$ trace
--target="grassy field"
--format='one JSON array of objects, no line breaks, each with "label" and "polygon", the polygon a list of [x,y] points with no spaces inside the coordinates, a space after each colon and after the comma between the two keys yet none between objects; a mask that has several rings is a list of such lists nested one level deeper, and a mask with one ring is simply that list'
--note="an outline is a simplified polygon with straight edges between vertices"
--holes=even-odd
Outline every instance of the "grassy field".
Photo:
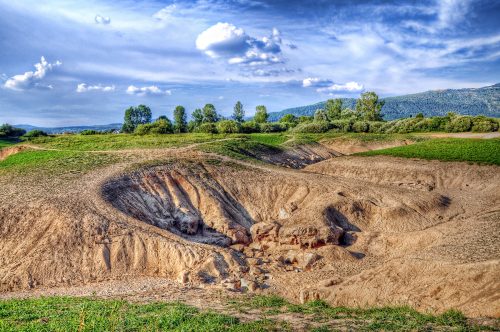
[{"label": "grassy field", "polygon": [[68,151],[36,150],[25,150],[16,154],[10,156],[6,159],[0,162],[0,175],[3,172],[12,172],[23,173],[28,172],[61,174],[66,172],[73,173],[82,173],[96,168],[102,166],[110,164],[120,160],[119,157],[111,154]]},{"label": "grassy field", "polygon": [[[274,296],[258,296],[229,303],[228,309],[234,308],[241,313],[252,311],[251,319],[244,322],[233,316],[211,311],[201,311],[193,307],[178,303],[155,302],[144,304],[140,304],[117,300],[105,300],[85,298],[54,297],[35,299],[0,300],[0,331],[284,331],[293,330],[293,319],[299,317],[309,322],[309,331],[330,331],[342,327],[358,330],[372,331],[433,330],[475,331],[480,329],[468,321],[464,315],[457,311],[449,311],[440,315],[423,314],[406,307],[359,309],[339,307],[334,308],[321,301],[316,301],[301,305],[291,304],[281,298]],[[493,327],[482,326],[482,330],[493,330]]]},{"label": "grassy field", "polygon": [[[500,164],[500,139],[460,139],[456,138],[440,139],[431,139],[405,134],[376,134],[336,133],[331,132],[323,134],[295,134],[285,133],[221,135],[201,134],[153,135],[142,136],[121,134],[113,135],[60,135],[49,137],[41,137],[28,142],[43,148],[56,150],[26,150],[11,156],[5,160],[0,162],[0,173],[10,171],[25,172],[36,171],[80,173],[121,160],[117,155],[102,153],[107,151],[128,149],[181,147],[193,144],[204,143],[197,147],[202,151],[215,153],[239,159],[252,159],[257,154],[271,154],[280,152],[285,148],[300,144],[314,143],[324,140],[343,140],[367,142],[378,142],[402,140],[409,140],[417,143],[410,145],[388,149],[371,151],[359,154],[364,156],[381,155],[390,155],[402,157],[443,160],[448,161],[465,161],[489,164]],[[0,148],[10,145],[15,141],[0,140]]]},{"label": "grassy field", "polygon": [[388,155],[400,157],[450,161],[466,161],[475,163],[500,165],[500,139],[470,139],[449,138],[445,139],[434,139],[410,145],[380,150],[376,150],[358,154],[363,156]]},{"label": "grassy field", "polygon": [[280,133],[272,133],[264,134],[260,133],[252,134],[197,134],[193,133],[185,134],[153,135],[146,135],[142,136],[138,135],[123,134],[103,135],[58,135],[33,139],[30,143],[47,148],[64,150],[85,151],[102,151],[128,149],[151,148],[163,148],[178,147],[228,138],[241,139],[276,147],[288,141],[292,142],[307,143],[316,142],[326,139],[338,139],[368,141],[388,141],[406,139],[423,140],[417,136],[397,134],[374,134],[338,133],[331,132],[322,134],[302,134]]},{"label": "grassy field", "polygon": [[61,135],[37,138],[29,142],[31,143],[48,148],[64,150],[85,151],[102,151],[143,148],[162,148],[179,147],[197,143],[202,143],[217,139],[225,138],[226,136],[222,135],[200,134],[181,134],[159,135],[146,135],[115,134],[111,135]]}]

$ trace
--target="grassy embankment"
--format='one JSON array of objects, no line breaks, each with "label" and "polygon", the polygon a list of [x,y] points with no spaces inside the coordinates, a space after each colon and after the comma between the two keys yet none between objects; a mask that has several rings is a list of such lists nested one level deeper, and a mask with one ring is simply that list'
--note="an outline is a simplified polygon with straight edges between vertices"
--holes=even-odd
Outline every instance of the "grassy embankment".
[{"label": "grassy embankment", "polygon": [[365,152],[358,154],[363,156],[386,155],[409,158],[429,159],[433,160],[452,161],[467,161],[473,163],[500,165],[500,139],[473,139],[447,138],[445,139],[434,139],[409,145],[386,149]]},{"label": "grassy embankment", "polygon": [[233,316],[212,311],[201,311],[193,307],[178,303],[155,302],[144,304],[131,303],[126,301],[83,298],[53,297],[36,299],[17,299],[0,301],[0,331],[7,331],[285,331],[294,329],[294,319],[299,318],[312,331],[328,331],[344,328],[359,330],[439,330],[468,331],[481,330],[495,330],[492,326],[476,326],[458,311],[449,311],[439,315],[424,314],[407,307],[392,307],[363,309],[332,307],[321,301],[315,301],[302,305],[291,304],[281,298],[274,296],[258,296],[228,303],[228,308],[246,315],[249,319],[244,322]]},{"label": "grassy embankment", "polygon": [[[142,136],[121,134],[115,135],[59,135],[51,137],[43,137],[32,140],[29,143],[49,150],[27,150],[11,156],[5,160],[0,162],[0,172],[15,171],[21,172],[44,171],[52,173],[65,172],[80,173],[123,160],[123,156],[105,152],[128,149],[167,148],[179,147],[202,143],[198,148],[204,151],[225,155],[240,159],[250,159],[255,152],[273,153],[298,144],[308,144],[326,140],[344,140],[365,142],[378,142],[404,140],[416,142],[416,144],[389,149],[368,152],[361,154],[366,156],[383,154],[404,157],[458,161],[465,161],[494,164],[500,164],[500,139],[485,140],[477,139],[431,139],[409,134],[376,134],[336,133],[331,132],[322,134],[296,134],[286,133],[221,135],[201,134],[151,135]],[[0,148],[15,143],[11,141],[0,140]]]}]

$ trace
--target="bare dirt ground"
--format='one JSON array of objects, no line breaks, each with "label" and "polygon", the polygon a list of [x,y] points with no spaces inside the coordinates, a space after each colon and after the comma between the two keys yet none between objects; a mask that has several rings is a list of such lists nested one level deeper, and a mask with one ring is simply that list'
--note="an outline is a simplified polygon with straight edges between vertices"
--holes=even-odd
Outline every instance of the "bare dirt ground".
[{"label": "bare dirt ground", "polygon": [[223,306],[228,297],[240,295],[241,288],[253,293],[276,293],[298,303],[321,298],[334,305],[359,306],[409,305],[423,311],[440,312],[450,308],[462,310],[468,316],[500,317],[500,167],[382,157],[338,157],[319,162],[300,170],[239,161],[200,152],[190,148],[122,151],[125,161],[80,175],[52,176],[33,174],[0,176],[0,298],[47,295],[92,295],[138,299],[180,300],[202,307]]}]

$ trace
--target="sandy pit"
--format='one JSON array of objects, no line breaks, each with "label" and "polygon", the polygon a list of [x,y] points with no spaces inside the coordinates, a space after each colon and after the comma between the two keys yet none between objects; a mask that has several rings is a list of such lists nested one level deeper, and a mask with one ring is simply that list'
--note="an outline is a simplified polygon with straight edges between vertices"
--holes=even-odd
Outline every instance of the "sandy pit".
[{"label": "sandy pit", "polygon": [[[343,147],[328,146],[319,161],[301,169],[290,169],[269,164],[244,162],[185,149],[127,152],[134,162],[156,160],[154,165],[133,166],[131,162],[124,162],[62,180],[33,174],[21,176],[7,175],[0,176],[0,297],[33,294],[73,294],[79,289],[90,291],[104,284],[115,296],[128,291],[113,288],[114,279],[122,288],[124,279],[140,294],[139,280],[167,280],[170,288],[191,290],[203,289],[203,294],[227,291],[236,294],[242,291],[279,294],[295,302],[323,299],[334,305],[358,306],[409,305],[423,311],[441,312],[454,307],[471,316],[500,316],[500,167],[382,157],[335,156]],[[303,158],[308,150],[303,148],[298,158]]]}]

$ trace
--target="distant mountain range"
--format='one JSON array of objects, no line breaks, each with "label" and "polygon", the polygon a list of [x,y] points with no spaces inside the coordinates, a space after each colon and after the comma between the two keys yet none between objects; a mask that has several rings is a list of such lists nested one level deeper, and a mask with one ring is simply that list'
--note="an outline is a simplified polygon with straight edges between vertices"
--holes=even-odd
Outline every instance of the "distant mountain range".
[{"label": "distant mountain range", "polygon": [[25,129],[27,131],[38,129],[36,130],[42,130],[47,133],[50,134],[73,133],[78,133],[84,130],[94,130],[99,131],[116,130],[120,130],[123,124],[119,123],[112,123],[114,124],[100,125],[79,126],[57,127],[40,127],[24,124],[14,125],[14,127]]},{"label": "distant mountain range", "polygon": [[[389,120],[414,116],[420,112],[427,116],[438,116],[445,115],[449,112],[454,112],[465,115],[482,115],[494,117],[500,117],[500,83],[494,85],[480,88],[451,89],[430,91],[414,94],[392,97],[382,98],[386,101],[382,111],[385,120]],[[277,112],[269,113],[269,121],[276,121],[286,114],[293,114],[297,116],[307,115],[308,116],[313,115],[317,109],[323,109],[325,106],[325,102],[320,102],[315,104],[287,109]],[[342,98],[344,108],[355,108],[356,99],[352,98]]]}]

